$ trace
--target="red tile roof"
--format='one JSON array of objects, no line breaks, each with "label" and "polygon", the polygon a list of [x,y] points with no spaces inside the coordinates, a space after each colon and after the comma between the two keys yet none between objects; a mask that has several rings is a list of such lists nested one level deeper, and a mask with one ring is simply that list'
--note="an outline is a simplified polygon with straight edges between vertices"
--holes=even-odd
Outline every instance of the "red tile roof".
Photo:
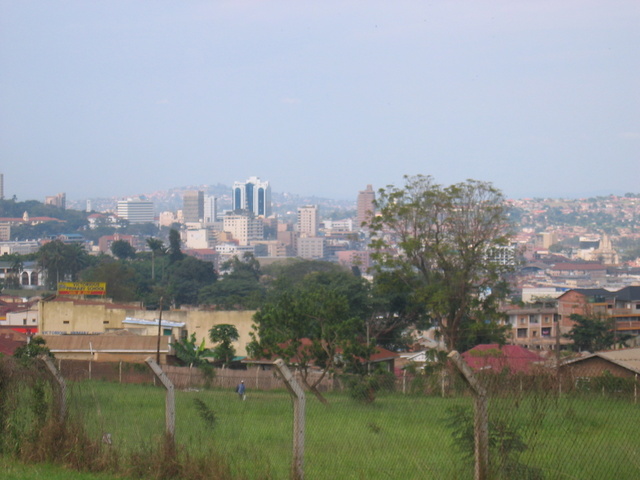
[{"label": "red tile roof", "polygon": [[501,347],[497,344],[478,345],[461,355],[472,369],[479,371],[491,371],[499,373],[506,369],[513,373],[530,373],[537,364],[544,361],[538,354],[518,345],[505,345]]}]

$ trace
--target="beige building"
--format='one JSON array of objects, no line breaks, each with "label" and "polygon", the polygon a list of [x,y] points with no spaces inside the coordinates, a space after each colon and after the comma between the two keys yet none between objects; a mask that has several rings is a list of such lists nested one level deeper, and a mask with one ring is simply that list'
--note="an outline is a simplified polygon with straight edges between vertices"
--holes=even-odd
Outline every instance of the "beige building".
[{"label": "beige building", "polygon": [[297,210],[297,230],[301,236],[312,237],[316,237],[318,234],[318,207],[315,205],[301,206]]},{"label": "beige building", "polygon": [[[100,301],[90,301],[58,298],[53,300],[40,302],[40,332],[44,335],[61,335],[65,334],[92,335],[107,333],[125,329],[139,335],[157,335],[158,325],[158,311],[146,310],[135,304],[126,305]],[[162,311],[162,336],[171,336],[178,340],[194,333],[199,344],[204,338],[206,347],[215,346],[209,339],[208,332],[214,325],[231,324],[238,328],[239,340],[233,344],[238,356],[246,356],[247,345],[251,340],[250,334],[253,322],[252,318],[255,311],[230,311],[187,309]]]},{"label": "beige building", "polygon": [[261,220],[248,215],[226,215],[223,220],[223,230],[230,233],[235,241],[236,240],[240,246],[250,245],[252,241],[260,240],[264,240],[264,224]]},{"label": "beige building", "polygon": [[315,260],[324,258],[324,238],[320,237],[301,237],[297,239],[296,250],[298,257],[306,259]]}]

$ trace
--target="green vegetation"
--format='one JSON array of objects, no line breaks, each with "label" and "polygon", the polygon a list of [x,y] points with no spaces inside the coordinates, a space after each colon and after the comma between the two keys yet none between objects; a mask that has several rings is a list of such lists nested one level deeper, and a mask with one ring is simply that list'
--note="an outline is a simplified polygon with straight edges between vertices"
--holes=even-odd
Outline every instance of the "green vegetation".
[{"label": "green vegetation", "polygon": [[114,480],[118,479],[125,480],[124,476],[102,473],[94,473],[80,472],[72,470],[56,465],[44,463],[40,464],[24,464],[7,457],[0,456],[0,471],[2,471],[2,479],[5,480]]},{"label": "green vegetation", "polygon": [[[455,428],[448,426],[451,419],[450,407],[470,408],[471,398],[444,398],[382,393],[373,405],[354,402],[347,393],[326,393],[332,405],[329,410],[310,398],[307,402],[305,475],[315,479],[354,478],[382,479],[395,478],[472,478],[472,467],[467,454],[456,450]],[[500,427],[493,435],[496,446],[510,466],[530,467],[530,471],[541,472],[543,478],[586,478],[613,479],[638,477],[640,469],[634,459],[640,444],[640,434],[635,427],[638,415],[637,407],[627,400],[612,399],[596,395],[566,396],[559,400],[546,392],[495,399],[491,403],[492,426]],[[176,442],[196,458],[214,451],[226,459],[234,478],[288,478],[291,449],[292,410],[289,395],[282,391],[251,391],[247,402],[238,402],[232,389],[193,392],[177,392]],[[87,425],[90,438],[99,438],[108,431],[118,451],[131,451],[160,442],[164,426],[164,390],[151,386],[121,385],[98,382],[81,382],[71,387],[72,412]]]},{"label": "green vegetation", "polygon": [[224,366],[228,366],[232,361],[235,356],[235,349],[232,344],[239,339],[239,334],[237,329],[234,325],[228,324],[220,324],[212,327],[209,331],[209,337],[211,341],[217,344],[212,350],[213,357],[218,361],[222,361]]},{"label": "green vegetation", "polygon": [[[326,374],[355,368],[361,359],[369,358],[371,351],[363,335],[366,331],[365,320],[368,316],[368,286],[365,281],[346,271],[333,272],[317,272],[306,275],[299,284],[277,288],[254,316],[255,325],[252,334],[253,340],[249,346],[252,355],[261,358],[281,358],[287,362],[296,364],[302,376],[302,382],[322,403],[327,402],[317,387]],[[323,374],[313,381],[309,381],[311,366],[322,366]]]},{"label": "green vegetation", "polygon": [[[508,292],[505,276],[514,270],[513,262],[497,261],[498,254],[510,244],[506,203],[502,193],[489,183],[472,180],[448,186],[439,185],[429,176],[405,176],[405,185],[400,188],[392,186],[380,190],[376,202],[377,214],[371,221],[370,229],[375,233],[371,245],[375,252],[374,257],[381,271],[393,271],[411,287],[417,300],[423,301],[431,318],[440,323],[443,336],[449,350],[465,351],[479,343],[478,338],[495,342],[504,338],[505,330],[498,325],[500,301],[506,298]],[[392,238],[381,233],[392,231]]]},{"label": "green vegetation", "polygon": [[580,351],[595,352],[608,349],[615,345],[619,347],[632,338],[632,335],[621,333],[615,331],[615,319],[608,317],[601,317],[590,315],[584,315],[572,314],[570,317],[575,324],[569,333],[563,336],[572,340],[571,348],[576,351]]},{"label": "green vegetation", "polygon": [[[248,388],[248,401],[238,401],[232,388],[176,392],[176,449],[168,450],[165,434],[165,391],[161,387],[93,381],[68,382],[68,420],[58,423],[55,391],[46,372],[34,366],[28,369],[5,358],[0,363],[0,456],[40,465],[56,464],[77,470],[96,472],[114,472],[134,478],[239,480],[288,478],[292,452],[292,412],[290,395],[284,391],[261,391],[253,388],[249,372],[245,378]],[[558,397],[546,377],[532,379],[491,376],[482,377],[491,392],[489,405],[492,468],[498,478],[594,478],[603,479],[638,478],[640,467],[635,460],[640,444],[640,433],[636,427],[640,413],[634,401],[635,384],[606,376]],[[360,384],[364,397],[354,398],[351,392],[324,392],[332,407],[327,409],[312,397],[307,399],[305,454],[305,476],[316,479],[472,478],[473,467],[469,457],[471,398],[461,390],[452,397],[428,396],[421,390],[405,395],[383,388],[378,391],[375,403],[366,402],[367,389],[379,386]],[[8,460],[9,468],[20,473],[22,465]]]}]

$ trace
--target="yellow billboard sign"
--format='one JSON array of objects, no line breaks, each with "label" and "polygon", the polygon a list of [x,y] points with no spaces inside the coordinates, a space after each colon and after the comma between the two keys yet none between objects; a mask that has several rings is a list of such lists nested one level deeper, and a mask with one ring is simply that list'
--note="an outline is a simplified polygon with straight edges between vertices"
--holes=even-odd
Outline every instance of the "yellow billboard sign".
[{"label": "yellow billboard sign", "polygon": [[58,295],[106,295],[106,282],[60,282],[58,285]]}]

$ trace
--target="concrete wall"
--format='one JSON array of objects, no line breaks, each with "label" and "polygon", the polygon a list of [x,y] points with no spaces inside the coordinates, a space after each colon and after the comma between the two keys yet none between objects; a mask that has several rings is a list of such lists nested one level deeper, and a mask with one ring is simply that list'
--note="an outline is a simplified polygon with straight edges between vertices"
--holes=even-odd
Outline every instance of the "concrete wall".
[{"label": "concrete wall", "polygon": [[[124,320],[129,317],[145,320],[157,320],[159,312],[155,311],[144,310],[136,306],[112,304],[105,302],[100,302],[60,300],[45,302],[40,303],[40,332],[44,334],[82,333],[97,334],[110,330],[129,328],[135,331],[140,331],[140,326],[123,324]],[[173,328],[173,334],[176,338],[180,338],[181,330],[185,330],[188,336],[195,332],[198,343],[204,338],[207,347],[213,346],[209,339],[208,333],[212,326],[220,324],[231,324],[237,327],[239,335],[239,341],[234,343],[234,347],[238,356],[246,356],[246,348],[251,339],[249,335],[253,322],[252,317],[256,311],[230,311],[194,310],[180,310],[162,311],[162,321],[180,322],[185,323],[184,329]],[[149,327],[152,331],[146,331],[141,333],[151,335],[155,334],[155,327]]]}]

